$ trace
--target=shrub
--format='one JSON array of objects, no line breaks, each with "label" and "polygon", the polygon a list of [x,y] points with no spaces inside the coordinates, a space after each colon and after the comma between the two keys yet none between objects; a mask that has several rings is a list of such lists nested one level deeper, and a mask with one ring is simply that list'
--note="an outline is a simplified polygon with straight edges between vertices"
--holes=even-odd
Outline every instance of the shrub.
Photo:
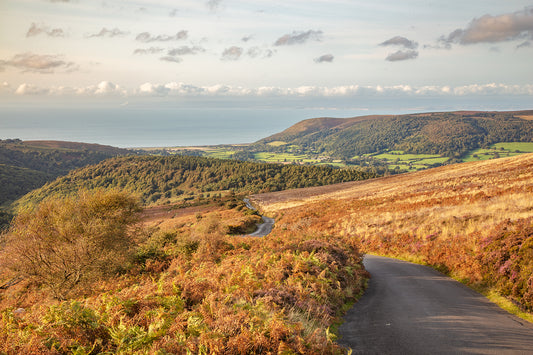
[{"label": "shrub", "polygon": [[4,262],[7,267],[47,288],[55,298],[64,299],[68,296],[82,291],[89,283],[116,272],[123,268],[130,254],[134,241],[128,229],[137,219],[137,212],[141,210],[135,198],[123,192],[83,191],[74,197],[50,199],[43,202],[32,211],[21,212],[14,220],[5,242]]}]

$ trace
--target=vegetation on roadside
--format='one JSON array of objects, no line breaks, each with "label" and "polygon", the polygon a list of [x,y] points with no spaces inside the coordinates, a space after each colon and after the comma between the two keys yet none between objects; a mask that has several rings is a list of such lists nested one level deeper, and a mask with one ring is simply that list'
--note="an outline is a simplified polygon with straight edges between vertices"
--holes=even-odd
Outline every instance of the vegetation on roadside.
[{"label": "vegetation on roadside", "polygon": [[[128,228],[124,236],[122,227],[133,209],[129,203],[98,203],[116,195],[110,193],[92,199],[83,193],[81,198],[49,199],[35,209],[33,222],[22,216],[18,217],[10,234],[3,240],[7,250],[17,245],[20,237],[36,233],[33,228],[38,222],[44,229],[38,234],[59,240],[52,248],[69,259],[72,243],[85,233],[103,228],[101,235],[112,236],[106,232],[115,225],[121,232],[113,235],[120,239],[134,240],[133,251],[120,270],[107,268],[108,272],[116,274],[111,278],[92,272],[85,274],[84,287],[70,289],[69,293],[59,295],[45,287],[48,276],[25,272],[24,261],[5,251],[2,256],[11,260],[14,267],[7,269],[0,262],[0,285],[7,285],[15,276],[24,277],[20,283],[0,289],[0,352],[23,354],[48,353],[123,353],[216,353],[225,354],[248,353],[272,353],[339,354],[345,351],[336,344],[329,327],[339,319],[345,303],[355,300],[361,293],[368,275],[362,268],[361,258],[353,241],[333,238],[320,234],[308,235],[297,231],[274,233],[262,239],[228,235],[229,230],[245,225],[252,214],[240,204],[230,204],[232,197],[221,207],[205,206],[201,213],[172,210],[160,219],[151,217],[142,227]],[[43,258],[62,270],[62,260],[47,255]],[[65,214],[61,206],[75,210],[72,216]],[[86,218],[92,214],[97,217],[85,227]],[[107,251],[100,254],[108,262]],[[75,230],[78,221],[85,225]],[[94,267],[102,265],[97,257]],[[75,238],[61,243],[74,234]],[[120,195],[130,202],[131,197]]]},{"label": "vegetation on roadside", "polygon": [[293,192],[283,192],[254,196],[255,200],[266,212],[278,215],[277,228],[288,229],[294,228],[296,220],[305,233],[325,233],[354,239],[363,251],[397,257],[430,265],[484,292],[497,292],[529,312],[533,310],[533,154],[503,159],[460,164],[349,185],[344,185],[336,191],[313,195],[306,200],[305,190],[298,193],[299,197],[292,197]]}]

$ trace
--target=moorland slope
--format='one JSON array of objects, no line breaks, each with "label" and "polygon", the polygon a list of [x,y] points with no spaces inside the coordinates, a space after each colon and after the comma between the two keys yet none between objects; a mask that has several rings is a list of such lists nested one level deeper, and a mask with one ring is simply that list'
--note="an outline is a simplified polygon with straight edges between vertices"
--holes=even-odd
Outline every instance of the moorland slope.
[{"label": "moorland slope", "polygon": [[310,234],[318,233],[356,240],[364,251],[404,258],[431,265],[473,286],[484,290],[498,292],[530,312],[533,307],[533,154],[486,161],[459,164],[361,182],[348,183],[320,188],[303,189],[255,195],[251,198],[266,214],[277,216],[276,229],[285,229]]}]

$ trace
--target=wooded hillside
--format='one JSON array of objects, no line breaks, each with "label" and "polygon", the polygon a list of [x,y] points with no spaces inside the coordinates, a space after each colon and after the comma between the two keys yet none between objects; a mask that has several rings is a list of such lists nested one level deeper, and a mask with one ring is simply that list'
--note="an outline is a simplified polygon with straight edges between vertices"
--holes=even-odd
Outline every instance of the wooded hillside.
[{"label": "wooded hillside", "polygon": [[23,141],[16,139],[0,140],[0,206],[6,206],[11,202],[28,192],[59,176],[66,174],[71,170],[91,164],[95,164],[105,159],[119,155],[130,154],[128,150],[94,144],[51,141]]},{"label": "wooded hillside", "polygon": [[251,193],[283,190],[287,189],[331,184],[341,182],[367,179],[375,175],[354,169],[338,169],[330,167],[285,165],[260,163],[186,156],[129,156],[109,159],[98,164],[76,170],[30,193],[19,201],[17,205],[35,204],[52,195],[69,195],[81,189],[108,188],[117,188],[138,194],[145,204],[158,204],[192,200],[222,191],[242,192]]},{"label": "wooded hillside", "polygon": [[[517,112],[456,112],[379,116],[366,116],[343,119],[321,118],[303,121],[282,132],[261,140],[248,148],[252,150],[285,151],[287,146],[298,146],[302,153],[326,154],[334,158],[347,159],[366,154],[388,151],[401,151],[414,154],[437,154],[452,158],[459,158],[475,148],[485,148],[495,143],[504,142],[533,142],[533,121],[524,118],[531,117],[533,111],[519,111]],[[272,145],[271,142],[281,142],[286,143]]]}]

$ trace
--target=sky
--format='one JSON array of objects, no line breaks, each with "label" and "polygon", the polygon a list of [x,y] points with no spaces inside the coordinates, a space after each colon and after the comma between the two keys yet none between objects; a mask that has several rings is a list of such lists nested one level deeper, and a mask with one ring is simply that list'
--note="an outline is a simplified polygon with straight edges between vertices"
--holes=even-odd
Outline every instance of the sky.
[{"label": "sky", "polygon": [[191,109],[300,109],[312,115],[353,116],[361,114],[466,109],[492,110],[533,109],[533,2],[514,0],[404,0],[327,0],[288,1],[190,0],[0,0],[0,109],[43,109],[67,107],[76,109],[165,108],[170,110]]}]

